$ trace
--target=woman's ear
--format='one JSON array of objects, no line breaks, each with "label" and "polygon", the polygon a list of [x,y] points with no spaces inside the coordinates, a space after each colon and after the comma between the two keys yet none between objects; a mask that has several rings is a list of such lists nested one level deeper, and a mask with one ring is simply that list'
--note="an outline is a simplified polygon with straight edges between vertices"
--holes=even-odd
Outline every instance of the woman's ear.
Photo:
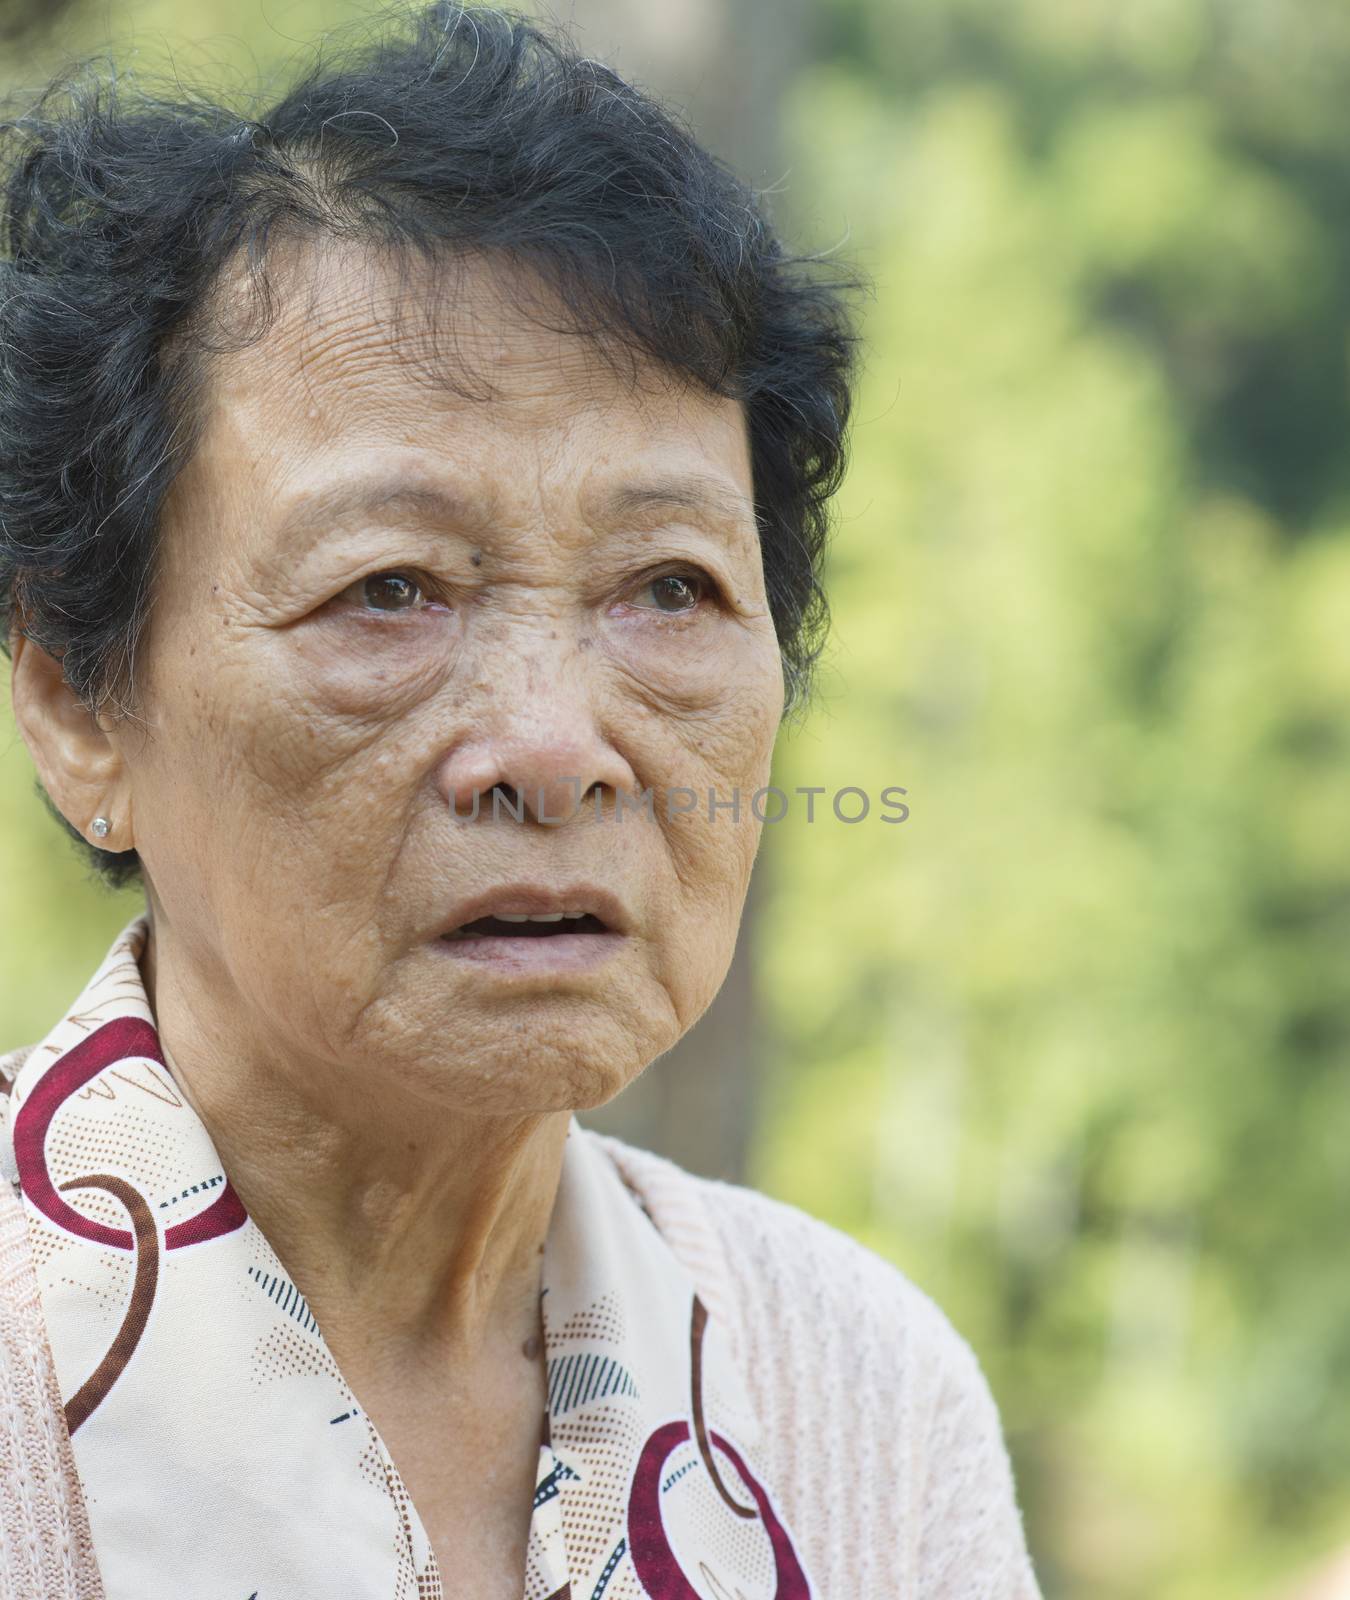
[{"label": "woman's ear", "polygon": [[[17,630],[12,643],[11,694],[15,718],[48,796],[67,820],[92,844],[111,852],[133,849],[129,784],[121,750],[102,720],[89,710],[67,683],[60,661]],[[108,818],[109,830],[101,838],[92,830],[95,817]]]}]

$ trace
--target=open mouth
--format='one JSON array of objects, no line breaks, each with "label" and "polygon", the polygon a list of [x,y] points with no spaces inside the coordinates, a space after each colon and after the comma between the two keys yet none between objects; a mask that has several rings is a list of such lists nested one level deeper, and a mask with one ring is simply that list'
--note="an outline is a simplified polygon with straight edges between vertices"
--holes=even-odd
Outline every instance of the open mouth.
[{"label": "open mouth", "polygon": [[534,914],[502,914],[479,917],[442,936],[449,941],[497,937],[520,938],[547,938],[561,934],[604,934],[610,931],[600,918],[590,912],[557,912]]},{"label": "open mouth", "polygon": [[600,971],[626,948],[635,929],[635,917],[624,899],[603,884],[575,881],[566,884],[504,883],[447,909],[436,946],[445,954],[505,981],[557,981]]}]

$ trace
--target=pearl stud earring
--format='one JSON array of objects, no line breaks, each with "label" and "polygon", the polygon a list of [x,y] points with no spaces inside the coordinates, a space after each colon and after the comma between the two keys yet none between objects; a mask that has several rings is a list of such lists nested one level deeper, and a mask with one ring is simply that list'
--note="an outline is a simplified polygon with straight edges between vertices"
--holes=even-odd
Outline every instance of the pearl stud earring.
[{"label": "pearl stud earring", "polygon": [[98,839],[106,838],[110,830],[111,825],[109,819],[103,816],[98,816],[92,822],[92,832]]}]

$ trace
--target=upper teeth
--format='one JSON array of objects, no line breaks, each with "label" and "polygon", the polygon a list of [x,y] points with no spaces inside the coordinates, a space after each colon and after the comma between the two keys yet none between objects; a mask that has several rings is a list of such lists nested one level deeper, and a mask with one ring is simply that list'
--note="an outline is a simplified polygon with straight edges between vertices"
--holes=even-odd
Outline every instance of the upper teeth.
[{"label": "upper teeth", "polygon": [[582,911],[569,911],[563,912],[531,914],[513,913],[499,913],[495,914],[497,920],[514,923],[535,922],[555,922],[565,918],[572,919],[581,918],[589,913]]}]

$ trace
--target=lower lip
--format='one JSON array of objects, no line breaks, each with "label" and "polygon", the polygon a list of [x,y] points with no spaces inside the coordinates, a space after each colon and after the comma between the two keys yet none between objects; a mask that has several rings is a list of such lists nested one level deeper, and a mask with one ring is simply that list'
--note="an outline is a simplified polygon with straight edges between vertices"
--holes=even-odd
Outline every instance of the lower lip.
[{"label": "lower lip", "polygon": [[514,972],[531,975],[563,975],[591,971],[603,965],[616,953],[626,936],[613,932],[524,936],[496,935],[441,938],[435,942],[439,949],[455,959],[491,969],[504,975]]}]

